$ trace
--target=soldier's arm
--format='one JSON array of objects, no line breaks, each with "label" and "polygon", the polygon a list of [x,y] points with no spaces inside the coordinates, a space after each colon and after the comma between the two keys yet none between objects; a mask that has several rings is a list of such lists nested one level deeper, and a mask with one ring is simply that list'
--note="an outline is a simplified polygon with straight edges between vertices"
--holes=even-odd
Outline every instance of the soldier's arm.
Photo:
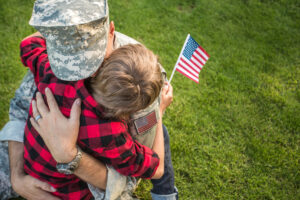
[{"label": "soldier's arm", "polygon": [[[79,119],[81,111],[79,98],[76,100],[71,109],[70,118],[66,118],[61,112],[52,93],[49,88],[45,90],[48,105],[47,107],[39,92],[36,96],[37,100],[32,102],[33,116],[37,116],[37,110],[42,117],[42,119],[37,122],[32,118],[30,120],[32,125],[39,133],[52,155],[55,160],[60,163],[67,163],[74,159],[77,153],[76,143],[78,135],[79,129]],[[105,165],[101,162],[90,155],[86,153],[82,152],[82,157],[79,163],[78,167],[74,172],[74,174],[84,181],[85,181],[101,189],[106,189],[107,169]]]},{"label": "soldier's arm", "polygon": [[28,72],[24,78],[19,88],[15,93],[15,97],[10,101],[9,117],[10,121],[5,125],[0,134],[0,140],[9,142],[9,154],[10,162],[11,182],[14,189],[17,193],[27,199],[34,199],[38,197],[44,199],[56,200],[57,198],[49,193],[54,191],[49,184],[40,181],[28,175],[25,175],[23,167],[24,159],[23,160],[24,146],[23,141],[24,133],[24,129],[28,113],[30,102],[32,98],[33,94],[36,89],[33,78],[32,72]]},{"label": "soldier's arm", "polygon": [[59,199],[50,193],[55,191],[56,190],[47,183],[39,180],[31,176],[24,173],[24,167],[23,169],[24,163],[23,154],[24,150],[24,146],[23,142],[9,141],[9,156],[10,160],[11,178],[11,183],[14,190],[16,192],[21,196],[25,198],[26,199],[42,199],[57,200]]},{"label": "soldier's arm", "polygon": [[10,103],[9,116],[9,121],[4,127],[1,132],[0,136],[0,140],[3,141],[12,141],[23,142],[24,132],[24,130],[28,114],[30,102],[32,98],[33,94],[36,89],[35,82],[34,84],[33,76],[31,72],[28,72],[25,76],[19,88],[16,90],[14,98],[12,99]]},{"label": "soldier's arm", "polygon": [[[1,140],[5,140],[9,141],[9,151],[11,175],[11,181],[15,191],[22,196],[26,198],[30,197],[25,195],[31,193],[32,195],[36,194],[40,196],[42,195],[46,197],[50,193],[46,193],[52,191],[51,186],[37,180],[29,176],[24,174],[23,164],[24,162],[23,154],[24,152],[24,146],[23,142],[24,136],[24,130],[29,110],[30,102],[36,89],[33,76],[31,72],[28,72],[24,78],[19,88],[15,93],[15,97],[11,100],[10,105],[10,109],[9,114],[10,120],[5,126],[0,134]],[[96,160],[91,156],[84,153],[80,165],[76,171],[75,174],[84,180],[91,183],[97,187],[105,189],[106,183],[106,168],[103,164]],[[29,187],[25,188],[21,183],[25,183]],[[85,170],[90,169],[92,170]],[[25,192],[28,191],[29,193]]]}]

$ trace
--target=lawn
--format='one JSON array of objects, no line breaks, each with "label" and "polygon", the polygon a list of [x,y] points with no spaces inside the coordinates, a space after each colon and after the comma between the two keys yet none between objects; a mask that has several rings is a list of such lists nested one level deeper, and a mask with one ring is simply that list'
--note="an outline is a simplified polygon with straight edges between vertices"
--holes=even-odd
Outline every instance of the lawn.
[{"label": "lawn", "polygon": [[[202,199],[300,199],[300,69],[300,4],[298,0],[159,0],[110,0],[110,19],[114,21],[117,30],[138,40],[159,55],[162,64],[170,75],[187,34],[190,33],[211,56],[200,74],[200,83],[197,84],[176,72],[172,82],[174,90],[174,103],[165,113],[164,122],[170,132],[173,163],[175,171],[176,185],[179,190],[181,199],[193,200]],[[26,72],[20,61],[18,45],[22,38],[35,31],[28,24],[31,15],[33,0],[0,0],[0,128],[8,121],[9,102]],[[135,194],[142,199],[150,199],[149,191],[151,187],[150,181],[143,181]]]}]

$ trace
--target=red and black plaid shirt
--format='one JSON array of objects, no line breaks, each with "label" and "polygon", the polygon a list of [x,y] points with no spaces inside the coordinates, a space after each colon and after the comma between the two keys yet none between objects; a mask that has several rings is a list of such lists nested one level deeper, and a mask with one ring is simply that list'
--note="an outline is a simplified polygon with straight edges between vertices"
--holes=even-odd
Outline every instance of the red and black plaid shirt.
[{"label": "red and black plaid shirt", "polygon": [[[124,175],[145,178],[150,178],[154,175],[159,163],[159,158],[151,149],[136,142],[129,134],[127,124],[123,122],[106,119],[102,116],[102,108],[93,98],[84,85],[84,80],[76,81],[63,81],[56,78],[51,69],[48,58],[46,48],[46,43],[44,39],[40,37],[29,37],[21,42],[21,59],[24,65],[30,68],[35,78],[35,82],[39,92],[40,90],[45,100],[45,94],[44,92],[46,87],[50,88],[54,95],[62,113],[66,116],[69,117],[72,104],[77,98],[81,98],[82,102],[82,110],[80,118],[80,129],[77,144],[86,152],[107,164],[112,166],[119,172]],[[66,175],[59,173],[56,169],[56,162],[53,158],[41,137],[28,120],[25,129],[24,147],[25,151],[24,155],[25,161],[24,168],[27,173],[36,178],[49,183],[58,190],[53,194],[63,199],[91,199],[92,197],[86,184],[74,175]],[[32,107],[30,107],[29,115],[32,116]]]}]

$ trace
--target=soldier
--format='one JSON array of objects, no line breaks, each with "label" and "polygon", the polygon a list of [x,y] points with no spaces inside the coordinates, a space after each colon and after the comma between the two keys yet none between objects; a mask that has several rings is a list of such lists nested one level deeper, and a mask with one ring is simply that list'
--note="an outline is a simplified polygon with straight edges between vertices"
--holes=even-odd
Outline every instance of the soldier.
[{"label": "soldier", "polygon": [[[36,196],[47,195],[47,199],[50,199],[50,195],[42,191],[53,192],[52,188],[48,185],[38,181],[39,180],[34,180],[23,174],[19,175],[20,167],[23,167],[22,160],[19,156],[23,154],[19,151],[22,149],[23,134],[24,126],[29,106],[29,102],[35,89],[33,81],[32,75],[28,74],[23,81],[14,98],[11,103],[10,116],[11,121],[6,124],[0,135],[2,140],[17,141],[15,142],[10,142],[10,158],[11,156],[10,162],[11,166],[12,182],[19,182],[13,187],[26,198],[35,198]],[[100,6],[108,6],[106,1],[80,1],[80,3],[73,2],[74,9],[78,9],[82,10],[82,4],[86,9],[88,5],[94,5],[85,10],[90,12],[87,13],[80,11],[77,17],[72,16],[73,12],[62,12],[66,5],[64,7],[64,1],[56,1],[55,4],[51,1],[37,1],[35,5],[35,12],[30,23],[35,26],[44,25],[41,23],[46,21],[48,26],[50,22],[45,20],[54,16],[55,11],[61,11],[64,15],[59,17],[57,21],[51,21],[54,23],[58,22],[63,23],[58,20],[65,19],[64,23],[67,21],[69,24],[63,24],[67,26],[78,23],[76,20],[82,20],[81,23],[92,21],[93,17],[98,17],[92,8],[97,8],[100,2]],[[88,69],[84,68],[80,70],[70,71],[74,68],[63,68],[63,70],[53,70],[57,77],[67,80],[76,80],[88,77],[98,69],[92,67]],[[98,177],[105,176],[106,172],[103,172],[103,165],[99,164],[99,163],[91,166],[98,166],[98,170],[99,176],[93,173],[90,177],[86,174],[87,171],[73,172],[78,176],[84,180],[104,189],[105,181],[101,181]],[[109,35],[111,36],[111,46],[113,48],[117,48],[127,43],[137,43],[134,40],[114,31],[113,23],[110,23]],[[80,165],[84,169],[84,163],[96,163],[89,155],[84,154],[87,160],[90,159],[89,162],[81,162]],[[102,60],[96,62],[89,65],[93,66],[99,66],[103,59],[103,57],[98,55]],[[5,198],[12,194],[8,188],[5,195],[4,193],[2,198]],[[35,184],[34,189],[30,192],[30,186],[29,182]],[[38,8],[44,8],[45,15],[39,15],[41,10],[43,10]],[[36,19],[45,19],[38,22],[40,24],[34,24]],[[0,169],[8,170],[8,166],[4,166]],[[70,8],[72,1],[68,1],[68,7]],[[86,65],[77,65],[77,69],[81,67]],[[71,42],[73,41],[66,38],[66,42]],[[48,5],[56,5],[54,9]],[[103,50],[98,53],[104,55]],[[34,195],[32,196],[28,196],[28,192]],[[85,46],[85,41],[81,45]],[[64,61],[68,62],[68,57]],[[2,144],[1,146],[5,148],[6,146]],[[20,184],[23,180],[24,185]],[[107,10],[106,15],[108,15],[108,8]],[[103,43],[102,46],[107,47]],[[165,129],[165,137],[167,135]],[[18,175],[14,175],[15,171]],[[9,177],[4,177],[2,178],[6,179]],[[62,151],[61,154],[66,153]],[[91,61],[90,59],[85,61]],[[5,151],[4,154],[8,154]]]}]

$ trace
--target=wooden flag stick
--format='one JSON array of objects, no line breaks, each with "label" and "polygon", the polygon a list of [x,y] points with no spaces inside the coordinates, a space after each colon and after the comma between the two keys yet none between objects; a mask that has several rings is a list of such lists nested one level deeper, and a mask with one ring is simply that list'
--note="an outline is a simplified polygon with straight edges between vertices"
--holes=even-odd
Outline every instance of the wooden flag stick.
[{"label": "wooden flag stick", "polygon": [[181,50],[181,53],[180,53],[176,63],[174,67],[173,71],[169,80],[169,82],[170,84],[173,77],[176,70],[177,65],[179,61],[184,49],[190,35],[189,33],[186,38],[185,42]]}]

